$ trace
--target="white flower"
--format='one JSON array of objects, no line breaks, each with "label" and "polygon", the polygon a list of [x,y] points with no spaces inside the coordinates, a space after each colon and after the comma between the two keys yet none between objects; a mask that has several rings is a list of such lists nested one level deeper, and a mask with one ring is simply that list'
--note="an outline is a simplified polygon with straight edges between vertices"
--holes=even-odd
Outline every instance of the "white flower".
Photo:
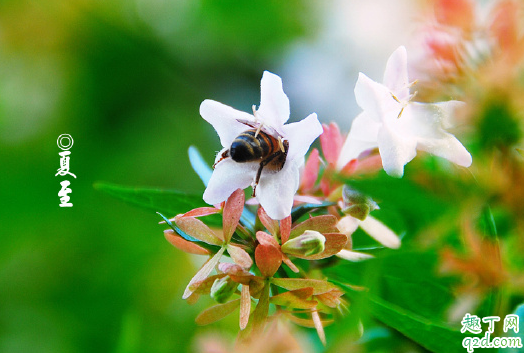
[{"label": "white flower", "polygon": [[280,77],[265,70],[261,82],[261,101],[259,109],[249,114],[212,100],[204,100],[200,107],[200,115],[213,126],[219,135],[221,143],[224,149],[218,153],[216,161],[218,161],[203,196],[205,203],[216,204],[226,200],[236,189],[244,189],[253,184],[260,165],[260,160],[249,162],[237,163],[228,157],[220,161],[223,152],[229,149],[234,139],[243,132],[253,128],[242,122],[258,127],[262,126],[265,131],[270,131],[273,137],[287,141],[289,145],[287,156],[282,169],[276,172],[264,168],[256,189],[256,198],[260,204],[271,218],[279,220],[290,215],[294,197],[299,185],[299,168],[304,164],[304,157],[311,144],[323,131],[315,113],[296,123],[285,124],[290,114],[289,100],[283,90]]},{"label": "white flower", "polygon": [[368,149],[378,147],[384,170],[390,175],[399,177],[403,175],[404,165],[413,159],[416,155],[416,150],[422,150],[447,159],[461,166],[470,167],[472,160],[471,155],[459,141],[451,134],[443,130],[451,125],[447,121],[455,108],[465,103],[457,101],[449,101],[430,104],[426,103],[413,102],[410,88],[413,83],[409,83],[407,71],[407,55],[406,50],[402,45],[389,58],[386,67],[383,84],[377,83],[360,72],[355,89],[357,103],[364,110],[355,119],[337,162],[337,167],[341,168],[352,159],[357,158],[360,153]]}]

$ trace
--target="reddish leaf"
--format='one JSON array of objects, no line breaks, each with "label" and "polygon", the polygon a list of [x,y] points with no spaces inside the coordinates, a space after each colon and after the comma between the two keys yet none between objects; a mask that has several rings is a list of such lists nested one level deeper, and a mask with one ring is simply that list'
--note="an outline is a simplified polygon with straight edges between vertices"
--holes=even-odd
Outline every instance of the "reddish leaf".
[{"label": "reddish leaf", "polygon": [[322,322],[319,315],[318,311],[313,311],[312,314],[312,319],[316,330],[320,340],[325,347],[326,344],[326,339],[324,330]]},{"label": "reddish leaf", "polygon": [[334,215],[322,215],[314,217],[308,219],[291,229],[290,238],[294,238],[301,235],[307,230],[313,230],[322,233],[337,233],[338,231],[336,227],[337,219]]},{"label": "reddish leaf", "polygon": [[299,270],[287,256],[286,254],[282,254],[282,259],[283,261],[293,272],[298,273],[299,273]]},{"label": "reddish leaf", "polygon": [[198,219],[191,217],[175,216],[175,221],[178,227],[183,231],[189,235],[197,239],[205,242],[209,244],[218,245],[222,245],[223,241],[217,237],[213,231],[206,225]]},{"label": "reddish leaf", "polygon": [[291,230],[291,226],[292,222],[291,215],[287,217],[280,221],[280,225],[281,241],[282,244],[286,242],[289,238]]},{"label": "reddish leaf", "polygon": [[244,268],[249,269],[252,265],[253,263],[251,258],[247,252],[243,249],[237,246],[228,243],[227,248],[228,252],[230,256],[234,261],[235,263]]},{"label": "reddish leaf", "polygon": [[232,280],[240,284],[249,285],[253,277],[255,276],[238,265],[229,263],[221,263],[218,267],[220,271],[224,272],[230,276]]},{"label": "reddish leaf", "polygon": [[[220,211],[221,210],[214,207],[200,207],[202,208],[197,208],[187,212],[182,215],[182,217],[199,217],[219,213]],[[174,219],[170,220],[174,222]]]},{"label": "reddish leaf", "polygon": [[227,200],[224,207],[223,214],[223,224],[224,240],[228,244],[239,222],[244,206],[245,197],[242,189],[236,189]]},{"label": "reddish leaf", "polygon": [[207,309],[202,312],[196,317],[195,322],[200,325],[207,325],[222,319],[230,314],[238,307],[240,303],[240,299],[236,299],[229,302],[223,304],[219,304],[211,307]]},{"label": "reddish leaf", "polygon": [[265,245],[269,246],[273,246],[277,248],[281,247],[280,246],[276,240],[270,235],[262,231],[258,231],[256,234],[257,239],[259,243]]},{"label": "reddish leaf", "polygon": [[255,260],[258,267],[263,276],[268,277],[272,277],[281,265],[282,261],[282,254],[279,246],[275,239],[266,233],[258,231],[257,236],[259,243],[255,250]]},{"label": "reddish leaf", "polygon": [[270,298],[270,302],[276,305],[283,306],[292,309],[311,309],[315,307],[318,303],[313,300],[306,300],[305,298],[311,296],[313,292],[313,288],[306,288],[300,290],[294,291],[290,291],[279,294],[274,296]]},{"label": "reddish leaf", "polygon": [[318,149],[314,148],[311,152],[308,158],[303,171],[301,178],[300,190],[305,193],[312,190],[314,188],[318,175],[320,163],[319,153]]},{"label": "reddish leaf", "polygon": [[240,329],[243,330],[245,329],[248,323],[250,314],[251,306],[251,299],[249,287],[248,285],[242,285],[240,305],[240,319],[239,321]]},{"label": "reddish leaf", "polygon": [[201,255],[209,255],[209,251],[203,248],[196,244],[191,242],[184,239],[178,235],[171,229],[164,230],[165,239],[177,248],[187,253]]},{"label": "reddish leaf", "polygon": [[317,299],[325,305],[332,308],[335,308],[340,305],[341,301],[340,298],[344,293],[339,289],[335,289],[333,290],[316,296]]},{"label": "reddish leaf", "polygon": [[208,260],[191,280],[187,286],[184,293],[182,298],[185,299],[189,297],[194,291],[191,287],[196,283],[204,280],[211,272],[218,263],[226,248],[222,247],[212,258]]},{"label": "reddish leaf", "polygon": [[271,283],[288,290],[294,290],[306,288],[310,287],[313,288],[313,295],[317,295],[325,293],[338,288],[338,287],[331,283],[326,281],[314,279],[290,278],[272,278]]},{"label": "reddish leaf", "polygon": [[191,285],[190,289],[195,293],[201,294],[204,295],[209,295],[211,290],[211,288],[216,279],[218,279],[222,278],[226,276],[226,274],[218,274],[216,275],[210,276],[201,281],[195,282]]},{"label": "reddish leaf", "polygon": [[268,231],[274,236],[278,236],[279,229],[279,225],[277,220],[274,220],[270,218],[262,207],[259,207],[258,212],[258,216],[261,222]]}]

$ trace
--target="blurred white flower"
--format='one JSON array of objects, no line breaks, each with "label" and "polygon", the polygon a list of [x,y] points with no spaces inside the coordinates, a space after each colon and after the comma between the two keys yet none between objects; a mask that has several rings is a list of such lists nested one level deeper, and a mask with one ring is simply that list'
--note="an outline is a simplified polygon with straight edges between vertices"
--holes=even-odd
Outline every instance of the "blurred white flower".
[{"label": "blurred white flower", "polygon": [[250,114],[242,112],[221,103],[210,100],[203,101],[200,107],[200,115],[213,126],[219,135],[221,143],[224,149],[218,153],[215,168],[203,196],[204,200],[210,204],[217,204],[227,199],[232,192],[239,188],[244,189],[253,184],[260,166],[261,159],[243,162],[236,162],[230,157],[223,159],[223,153],[229,150],[234,139],[247,130],[255,128],[260,128],[277,140],[286,141],[289,145],[285,161],[281,171],[272,171],[267,168],[263,168],[256,190],[256,198],[260,204],[271,218],[279,220],[286,217],[290,214],[293,203],[293,198],[299,186],[299,168],[304,164],[304,157],[311,144],[323,131],[315,113],[296,123],[285,124],[289,118],[290,113],[289,100],[283,90],[280,77],[265,70],[261,83],[261,101],[259,109]]},{"label": "blurred white flower", "polygon": [[448,120],[453,110],[464,103],[456,101],[451,101],[435,103],[421,103],[411,101],[415,94],[410,94],[410,87],[414,84],[409,82],[407,70],[407,55],[406,50],[402,45],[389,57],[384,75],[384,84],[379,84],[360,72],[355,89],[355,94],[358,105],[363,109],[362,113],[355,118],[336,165],[340,168],[366,150],[378,146],[384,170],[390,175],[399,177],[403,175],[404,166],[416,156],[416,150],[422,150],[447,159],[461,166],[470,167],[472,160],[471,155],[459,141],[451,134],[443,129],[450,126]]}]

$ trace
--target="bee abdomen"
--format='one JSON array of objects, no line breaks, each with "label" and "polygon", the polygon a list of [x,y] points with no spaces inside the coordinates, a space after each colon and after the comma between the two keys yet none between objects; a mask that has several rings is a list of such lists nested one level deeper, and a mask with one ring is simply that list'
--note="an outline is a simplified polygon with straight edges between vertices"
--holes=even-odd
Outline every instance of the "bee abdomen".
[{"label": "bee abdomen", "polygon": [[232,159],[237,162],[243,162],[252,161],[264,158],[271,152],[273,145],[271,139],[263,132],[259,132],[255,138],[256,130],[248,130],[239,135],[233,142],[229,151]]}]

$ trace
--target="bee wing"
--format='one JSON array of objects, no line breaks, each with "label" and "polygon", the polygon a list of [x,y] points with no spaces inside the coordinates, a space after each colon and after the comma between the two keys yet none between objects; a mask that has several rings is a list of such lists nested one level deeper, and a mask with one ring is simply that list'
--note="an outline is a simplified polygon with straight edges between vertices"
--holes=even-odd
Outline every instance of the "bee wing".
[{"label": "bee wing", "polygon": [[[269,126],[263,124],[259,122],[254,122],[241,119],[237,119],[237,121],[252,128],[252,129],[256,129],[260,128],[261,132],[262,131],[272,136],[276,137],[280,136],[276,130]],[[262,125],[261,129],[260,127]]]}]

